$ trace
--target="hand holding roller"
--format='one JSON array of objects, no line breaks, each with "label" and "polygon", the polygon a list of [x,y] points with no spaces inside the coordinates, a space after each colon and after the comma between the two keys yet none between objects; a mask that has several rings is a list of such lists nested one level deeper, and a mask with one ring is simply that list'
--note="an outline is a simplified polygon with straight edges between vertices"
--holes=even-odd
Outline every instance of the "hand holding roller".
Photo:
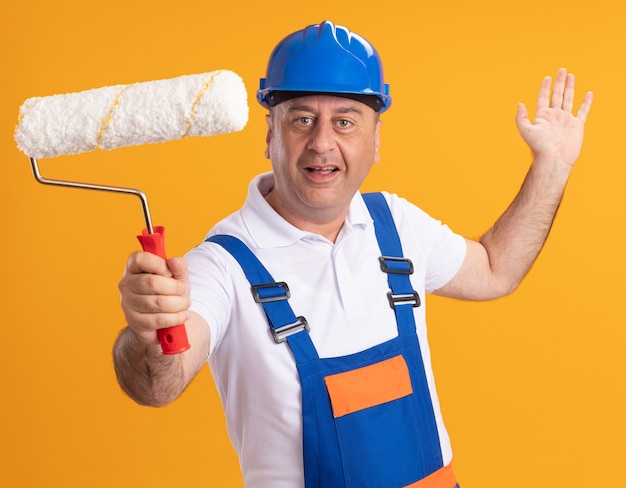
[{"label": "hand holding roller", "polygon": [[[184,352],[190,348],[184,324],[180,324],[172,327],[162,328],[157,330],[157,334],[162,350],[163,354],[176,354]],[[152,233],[146,229],[137,237],[141,245],[143,250],[149,252],[158,256],[165,260],[167,259],[165,248],[164,239],[165,228],[157,225]]]},{"label": "hand holding roller", "polygon": [[[222,70],[196,75],[187,75],[171,79],[99,88],[76,93],[30,98],[22,104],[15,136],[19,149],[29,156],[35,179],[43,184],[135,195],[140,198],[147,227],[138,238],[144,250],[166,259],[163,227],[153,227],[146,196],[136,189],[49,179],[41,176],[36,159],[69,154],[74,154],[100,149],[113,149],[128,146],[169,141],[194,136],[208,136],[243,130],[248,120],[247,92],[241,78],[231,71]],[[157,330],[163,354],[178,354],[190,348],[185,328],[181,325]]]}]

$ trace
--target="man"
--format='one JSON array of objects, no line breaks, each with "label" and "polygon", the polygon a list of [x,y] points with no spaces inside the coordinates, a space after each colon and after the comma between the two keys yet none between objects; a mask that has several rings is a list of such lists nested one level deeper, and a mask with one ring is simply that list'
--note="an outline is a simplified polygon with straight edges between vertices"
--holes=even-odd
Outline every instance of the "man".
[{"label": "man", "polygon": [[[387,193],[362,196],[357,190],[379,157],[380,114],[392,103],[378,54],[370,43],[343,27],[324,22],[289,35],[274,49],[258,94],[259,103],[268,108],[266,157],[271,160],[273,171],[252,180],[244,207],[212,228],[209,239],[182,258],[164,260],[142,251],[131,256],[120,284],[122,305],[128,324],[114,346],[115,367],[121,386],[137,403],[158,406],[175,400],[208,359],[221,397],[232,442],[239,455],[246,487],[412,486],[446,488],[457,486],[450,467],[452,452],[440,412],[430,362],[422,301],[427,293],[471,300],[492,299],[513,292],[531,267],[547,237],[572,167],[581,150],[584,124],[593,100],[590,92],[573,116],[574,77],[561,68],[554,82],[545,77],[539,92],[535,121],[530,122],[525,105],[518,106],[517,125],[535,158],[518,196],[479,242],[462,238],[405,200]],[[184,322],[192,348],[178,356],[161,355],[156,330]]]}]

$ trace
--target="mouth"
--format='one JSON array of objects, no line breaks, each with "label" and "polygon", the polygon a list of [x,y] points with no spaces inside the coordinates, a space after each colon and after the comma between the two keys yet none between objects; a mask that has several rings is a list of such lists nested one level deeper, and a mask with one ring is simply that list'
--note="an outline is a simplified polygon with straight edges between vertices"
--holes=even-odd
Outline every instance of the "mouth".
[{"label": "mouth", "polygon": [[338,171],[338,168],[335,166],[324,166],[322,167],[309,167],[305,168],[307,172],[318,175],[323,176],[329,175],[333,173]]}]

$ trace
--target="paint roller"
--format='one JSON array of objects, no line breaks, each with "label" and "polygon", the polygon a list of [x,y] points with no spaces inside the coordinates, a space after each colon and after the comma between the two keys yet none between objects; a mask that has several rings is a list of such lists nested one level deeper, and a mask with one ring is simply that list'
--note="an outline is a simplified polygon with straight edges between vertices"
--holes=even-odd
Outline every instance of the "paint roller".
[{"label": "paint roller", "polygon": [[[146,227],[137,237],[143,249],[166,259],[164,239],[165,227],[153,226],[146,195],[138,189],[50,179],[41,176],[37,160],[92,151],[163,142],[196,136],[209,136],[239,131],[245,127],[248,119],[247,93],[242,79],[233,71],[220,70],[200,74],[186,75],[175,78],[123,85],[108,86],[75,93],[29,98],[21,106],[15,136],[18,148],[29,157],[34,176],[42,184],[134,195],[141,200]],[[163,354],[179,354],[190,348],[184,324],[157,330]]]}]

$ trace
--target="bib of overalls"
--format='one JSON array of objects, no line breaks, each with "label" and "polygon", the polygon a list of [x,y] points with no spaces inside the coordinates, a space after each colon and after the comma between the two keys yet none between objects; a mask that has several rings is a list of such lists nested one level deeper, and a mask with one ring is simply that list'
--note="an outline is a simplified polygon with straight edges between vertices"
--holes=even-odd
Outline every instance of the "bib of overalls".
[{"label": "bib of overalls", "polygon": [[374,222],[374,227],[381,254],[379,260],[382,272],[387,273],[390,290],[386,298],[394,310],[398,329],[397,337],[363,351],[342,357],[320,358],[308,333],[309,327],[305,317],[296,316],[288,303],[289,291],[287,283],[277,282],[243,242],[232,236],[216,235],[206,240],[221,245],[238,261],[251,285],[254,299],[264,310],[275,342],[288,344],[295,360],[302,392],[304,476],[306,488],[400,488],[404,487],[451,488],[458,486],[449,467],[444,467],[438,431],[415,324],[413,308],[421,305],[420,298],[412,287],[409,277],[413,270],[412,263],[403,257],[401,243],[390,211],[382,194],[372,193],[362,195]]}]

